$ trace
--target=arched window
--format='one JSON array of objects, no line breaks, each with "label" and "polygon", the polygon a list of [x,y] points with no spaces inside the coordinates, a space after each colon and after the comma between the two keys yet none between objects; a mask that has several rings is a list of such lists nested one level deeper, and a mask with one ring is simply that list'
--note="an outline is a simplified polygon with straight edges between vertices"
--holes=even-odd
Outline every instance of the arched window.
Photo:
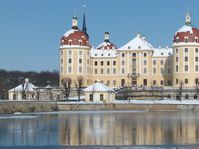
[{"label": "arched window", "polygon": [[79,45],[82,46],[82,40],[79,40]]},{"label": "arched window", "polygon": [[180,42],[179,41],[179,37],[176,37],[176,43]]},{"label": "arched window", "polygon": [[67,41],[69,42],[69,45],[72,45],[72,40]]},{"label": "arched window", "polygon": [[188,37],[184,37],[184,42],[186,43],[190,42],[189,41]]},{"label": "arched window", "polygon": [[196,43],[197,41],[198,43],[198,37],[194,37]]}]

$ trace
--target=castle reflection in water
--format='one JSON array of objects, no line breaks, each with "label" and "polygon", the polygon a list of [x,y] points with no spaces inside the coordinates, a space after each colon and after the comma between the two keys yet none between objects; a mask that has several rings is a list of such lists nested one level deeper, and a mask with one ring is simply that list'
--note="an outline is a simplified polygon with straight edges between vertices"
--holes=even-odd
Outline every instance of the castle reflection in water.
[{"label": "castle reflection in water", "polygon": [[96,114],[79,114],[67,116],[63,115],[58,116],[62,119],[66,119],[60,125],[60,129],[59,133],[60,139],[60,144],[69,145],[147,145],[178,144],[196,144],[199,142],[198,137],[199,139],[199,120],[194,117],[192,113],[183,112],[176,114],[172,112],[168,113],[159,112],[147,113],[140,114],[134,113]]},{"label": "castle reflection in water", "polygon": [[41,115],[37,114],[38,118],[32,118],[24,119],[26,118],[8,119],[0,119],[0,146],[5,145],[80,145],[155,145],[178,144],[199,144],[199,117],[198,119],[199,112],[182,111],[180,112],[171,111],[171,112],[108,112],[72,112],[56,114],[43,114]]}]

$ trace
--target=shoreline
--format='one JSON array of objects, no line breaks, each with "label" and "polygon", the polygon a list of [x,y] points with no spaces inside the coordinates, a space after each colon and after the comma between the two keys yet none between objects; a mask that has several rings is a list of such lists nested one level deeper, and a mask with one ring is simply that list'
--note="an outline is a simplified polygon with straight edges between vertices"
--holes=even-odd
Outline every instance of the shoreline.
[{"label": "shoreline", "polygon": [[199,109],[199,104],[169,104],[154,102],[153,104],[151,103],[145,103],[147,104],[141,103],[128,102],[120,103],[122,102],[116,103],[88,103],[78,102],[50,101],[1,101],[0,104],[0,114],[13,114],[17,112],[25,113],[44,112],[66,111],[118,111],[132,110],[137,111],[135,110],[142,111],[176,111],[185,110],[198,111]]}]

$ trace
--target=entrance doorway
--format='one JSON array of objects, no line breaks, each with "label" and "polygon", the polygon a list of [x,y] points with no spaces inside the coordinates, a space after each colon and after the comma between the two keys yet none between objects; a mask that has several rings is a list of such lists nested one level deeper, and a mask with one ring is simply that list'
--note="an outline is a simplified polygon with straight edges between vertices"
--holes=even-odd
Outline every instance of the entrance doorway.
[{"label": "entrance doorway", "polygon": [[136,79],[132,79],[132,86],[137,86],[137,80]]},{"label": "entrance doorway", "polygon": [[125,79],[122,79],[121,82],[121,86],[124,87],[125,83]]},{"label": "entrance doorway", "polygon": [[147,86],[147,79],[144,79],[143,81],[143,85],[146,86]]}]

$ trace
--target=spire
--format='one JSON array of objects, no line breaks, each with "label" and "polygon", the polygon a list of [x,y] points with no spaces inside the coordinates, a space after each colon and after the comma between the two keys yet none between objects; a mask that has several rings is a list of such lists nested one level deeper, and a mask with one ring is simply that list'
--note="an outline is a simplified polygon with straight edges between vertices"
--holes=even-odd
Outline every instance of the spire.
[{"label": "spire", "polygon": [[186,14],[185,19],[185,24],[189,26],[193,25],[191,23],[191,13],[190,15],[189,10]]},{"label": "spire", "polygon": [[87,36],[89,39],[89,36],[87,32],[86,24],[86,20],[85,13],[84,11],[83,19],[82,32],[84,32]]},{"label": "spire", "polygon": [[105,42],[109,42],[109,32],[105,32],[104,35],[104,40]]}]

